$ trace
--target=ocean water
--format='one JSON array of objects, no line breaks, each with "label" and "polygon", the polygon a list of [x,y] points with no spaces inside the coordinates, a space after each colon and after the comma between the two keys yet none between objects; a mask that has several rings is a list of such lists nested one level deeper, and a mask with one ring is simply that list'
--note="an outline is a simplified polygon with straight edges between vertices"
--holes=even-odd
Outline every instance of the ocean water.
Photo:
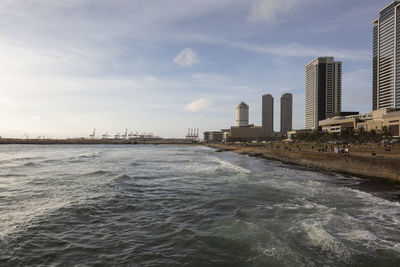
[{"label": "ocean water", "polygon": [[279,163],[230,153],[215,153],[213,149],[196,146],[128,146],[98,145],[94,146],[66,145],[43,146],[27,145],[2,145],[0,149],[0,266],[9,266],[174,266],[400,266],[400,205],[397,199],[400,190],[394,185],[372,184],[357,178],[296,168]]}]

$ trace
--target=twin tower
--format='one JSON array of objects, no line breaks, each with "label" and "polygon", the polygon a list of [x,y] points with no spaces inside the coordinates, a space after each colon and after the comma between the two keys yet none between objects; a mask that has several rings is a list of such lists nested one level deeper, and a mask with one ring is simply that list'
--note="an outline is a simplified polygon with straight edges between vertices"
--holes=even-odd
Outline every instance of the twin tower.
[{"label": "twin tower", "polygon": [[[251,130],[252,134],[251,138],[252,137],[257,137],[258,139],[262,139],[266,137],[271,137],[275,135],[273,124],[274,118],[274,100],[271,94],[267,94],[262,96],[262,127],[251,125],[249,125],[249,106],[245,102],[241,102],[240,104],[236,106],[236,127],[234,128],[242,129],[243,135],[242,137],[248,137],[250,136],[245,136],[247,132],[248,135]],[[282,95],[281,100],[281,106],[280,135],[286,135],[288,131],[292,131],[292,115],[293,97],[291,93],[287,93]],[[243,129],[248,129],[248,131],[244,131]]]},{"label": "twin tower", "polygon": [[[263,136],[270,136],[274,135],[273,120],[274,122],[274,100],[271,94],[267,94],[262,96],[262,132]],[[286,135],[288,131],[292,131],[292,115],[293,97],[291,93],[287,93],[282,95],[281,100],[281,106],[280,129],[280,135]]]}]

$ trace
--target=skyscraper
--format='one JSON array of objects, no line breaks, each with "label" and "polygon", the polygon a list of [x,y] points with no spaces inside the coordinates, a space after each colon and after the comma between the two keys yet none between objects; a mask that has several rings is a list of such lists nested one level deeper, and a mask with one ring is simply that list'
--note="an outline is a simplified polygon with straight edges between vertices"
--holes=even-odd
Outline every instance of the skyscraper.
[{"label": "skyscraper", "polygon": [[341,93],[342,83],[341,79],[342,67],[342,62],[335,62],[333,57],[318,57],[306,66],[306,100],[305,123],[306,129],[318,129],[318,122],[337,112],[341,112]]},{"label": "skyscraper", "polygon": [[236,126],[239,127],[245,127],[249,125],[249,106],[244,102],[242,102],[236,106]]},{"label": "skyscraper", "polygon": [[281,111],[280,130],[281,134],[286,135],[288,131],[292,131],[292,110],[293,98],[292,94],[288,93],[282,95],[281,100]]},{"label": "skyscraper", "polygon": [[263,136],[269,136],[273,134],[273,117],[274,119],[273,112],[273,99],[272,95],[268,94],[262,96],[262,130]]},{"label": "skyscraper", "polygon": [[384,108],[400,108],[400,1],[394,1],[380,11],[380,17],[374,21],[373,28],[373,106],[373,110]]}]

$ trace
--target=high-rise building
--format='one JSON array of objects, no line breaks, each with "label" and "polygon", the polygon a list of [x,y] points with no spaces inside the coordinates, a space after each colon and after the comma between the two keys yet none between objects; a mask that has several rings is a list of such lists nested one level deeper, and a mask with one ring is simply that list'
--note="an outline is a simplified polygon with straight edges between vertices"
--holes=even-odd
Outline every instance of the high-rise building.
[{"label": "high-rise building", "polygon": [[373,26],[373,106],[373,110],[384,108],[400,108],[400,1],[394,1],[380,11],[380,17],[374,21]]},{"label": "high-rise building", "polygon": [[292,94],[288,93],[282,95],[281,100],[281,114],[280,127],[280,131],[282,135],[286,135],[288,131],[292,131],[292,112],[293,98]]},{"label": "high-rise building", "polygon": [[341,112],[341,96],[342,82],[341,78],[342,70],[342,62],[335,62],[333,57],[318,57],[306,66],[306,100],[305,123],[306,129],[314,129],[318,128],[318,122],[325,119],[329,116],[338,112]]},{"label": "high-rise building", "polygon": [[236,106],[236,126],[241,127],[245,127],[249,125],[249,107],[245,102],[241,102],[240,104]]},{"label": "high-rise building", "polygon": [[274,107],[273,106],[273,99],[272,95],[268,94],[262,96],[262,130],[263,136],[269,136],[273,134],[273,120],[274,116],[273,115],[273,111]]}]

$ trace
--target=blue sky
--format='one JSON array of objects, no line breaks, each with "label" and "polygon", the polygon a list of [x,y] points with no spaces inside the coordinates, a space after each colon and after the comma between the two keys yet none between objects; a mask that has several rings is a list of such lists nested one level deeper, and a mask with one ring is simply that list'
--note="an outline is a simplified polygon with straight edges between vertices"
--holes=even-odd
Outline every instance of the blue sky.
[{"label": "blue sky", "polygon": [[183,137],[189,128],[198,128],[202,131],[216,130],[234,125],[235,107],[241,100],[250,104],[250,123],[261,125],[261,95],[268,93],[275,97],[275,130],[279,131],[280,95],[289,92],[294,96],[294,128],[304,128],[305,65],[318,56],[332,56],[343,62],[343,110],[366,112],[371,110],[372,42],[372,21],[378,17],[378,12],[390,1],[364,0],[286,0],[110,0],[1,0],[0,6],[0,136],[21,136],[26,132],[31,137],[43,136],[62,137],[87,136],[96,127],[98,134],[124,132],[126,128],[134,132],[150,132],[165,137]]}]

